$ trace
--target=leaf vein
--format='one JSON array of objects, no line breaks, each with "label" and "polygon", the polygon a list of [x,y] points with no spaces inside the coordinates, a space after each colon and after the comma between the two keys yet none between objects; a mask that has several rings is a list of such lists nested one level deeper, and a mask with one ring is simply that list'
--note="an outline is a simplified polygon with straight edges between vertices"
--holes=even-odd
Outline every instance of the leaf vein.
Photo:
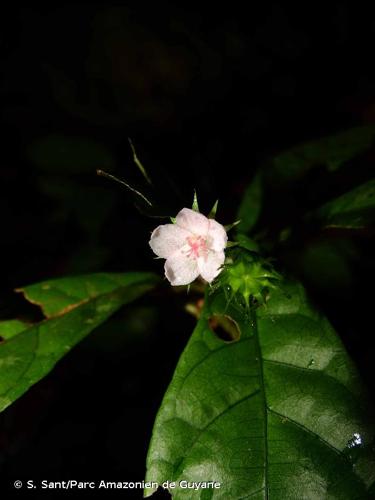
[{"label": "leaf vein", "polygon": [[351,395],[352,393],[348,388],[347,386],[343,384],[340,380],[334,377],[334,376],[327,373],[322,369],[311,369],[303,367],[289,363],[283,362],[276,360],[272,360],[263,358],[263,362],[264,361],[268,363],[274,364],[285,367],[302,371],[307,372],[310,374],[314,374],[318,373],[331,380],[338,384],[348,391]]},{"label": "leaf vein", "polygon": [[[180,393],[187,379],[188,379],[192,372],[194,372],[198,366],[199,366],[207,360],[212,355],[232,346],[233,345],[237,345],[250,340],[252,339],[251,337],[247,337],[244,339],[240,339],[240,340],[225,344],[223,346],[219,347],[216,349],[210,350],[206,355],[190,368],[186,374],[184,375],[183,380],[179,389],[176,396],[176,400]],[[203,341],[199,341],[201,342],[205,345]]]},{"label": "leaf vein", "polygon": [[333,451],[340,456],[344,456],[340,450],[335,447],[327,441],[321,436],[312,430],[308,428],[302,424],[287,416],[283,414],[278,412],[275,410],[268,407],[268,411],[280,417],[280,418],[285,419],[293,425],[294,425],[307,433],[311,435],[320,441],[326,446],[330,448]]},{"label": "leaf vein", "polygon": [[[220,418],[224,414],[236,407],[243,402],[248,400],[257,395],[261,391],[258,389],[246,395],[234,403],[228,406],[211,420],[201,429],[200,428],[198,434],[193,441],[186,451],[184,455],[178,463],[174,467],[173,475],[176,473],[188,456],[188,455],[194,447],[204,432]],[[179,417],[176,417],[183,421],[185,421]]]}]

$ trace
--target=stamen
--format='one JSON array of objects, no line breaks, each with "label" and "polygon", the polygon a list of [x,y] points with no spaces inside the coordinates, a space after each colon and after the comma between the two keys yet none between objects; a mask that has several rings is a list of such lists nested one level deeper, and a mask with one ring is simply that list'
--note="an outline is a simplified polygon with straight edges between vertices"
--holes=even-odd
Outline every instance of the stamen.
[{"label": "stamen", "polygon": [[201,236],[190,236],[186,238],[188,246],[190,247],[188,251],[188,256],[196,259],[202,256],[206,256],[206,255],[208,251],[206,243],[206,240]]}]

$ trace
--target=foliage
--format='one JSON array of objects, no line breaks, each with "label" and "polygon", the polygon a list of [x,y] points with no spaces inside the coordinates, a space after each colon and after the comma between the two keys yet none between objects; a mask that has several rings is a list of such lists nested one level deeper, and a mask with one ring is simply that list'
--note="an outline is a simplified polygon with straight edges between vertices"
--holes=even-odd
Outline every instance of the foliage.
[{"label": "foliage", "polygon": [[69,352],[74,346],[124,304],[130,302],[152,288],[156,282],[155,276],[147,273],[136,273],[118,274],[103,273],[97,274],[52,280],[25,287],[21,290],[29,301],[40,306],[45,316],[44,320],[36,324],[28,325],[16,320],[7,321],[0,323],[0,333],[3,339],[0,345],[0,411],[2,411],[51,370],[59,359]]},{"label": "foliage", "polygon": [[[178,486],[169,490],[174,498],[264,498],[287,499],[314,498],[365,498],[374,492],[375,471],[373,413],[367,392],[341,340],[317,304],[312,302],[308,294],[311,284],[317,295],[326,294],[337,300],[354,286],[353,262],[368,267],[368,256],[364,250],[375,217],[374,196],[375,182],[361,166],[365,154],[372,152],[375,128],[369,125],[302,144],[275,155],[253,172],[237,212],[239,220],[225,229],[233,229],[235,241],[227,245],[224,269],[202,297],[200,285],[192,285],[191,290],[199,296],[189,308],[199,320],[179,361],[156,418],[147,460],[147,481],[174,481]],[[0,321],[0,412],[6,408],[52,370],[56,363],[79,342],[120,308],[156,286],[159,280],[151,273],[100,273],[52,280],[26,286],[21,291],[29,303],[39,305],[45,318],[30,324],[21,317]],[[88,188],[90,202],[85,209],[73,177],[63,186],[59,175],[75,159],[84,173],[92,167],[113,168],[113,160],[105,148],[83,140],[73,140],[54,135],[30,148],[30,156],[43,174],[39,181],[46,194],[65,205],[58,217],[68,220],[73,214],[82,230],[91,235],[88,245],[94,247],[112,208],[111,195],[99,187]],[[181,480],[193,482],[219,481],[220,489],[194,490],[178,487]],[[134,160],[147,185],[151,182],[131,143]],[[63,145],[60,163],[54,164],[54,148]],[[94,261],[102,263],[105,250],[101,249]],[[193,210],[199,212],[198,200],[195,192]],[[217,201],[208,217],[216,217]],[[87,248],[83,248],[81,259],[87,260]],[[155,488],[149,487],[144,494],[151,495]]]},{"label": "foliage", "polygon": [[[371,423],[367,417],[368,403],[357,374],[341,343],[327,320],[310,305],[301,285],[285,284],[273,294],[267,305],[248,312],[234,303],[228,306],[223,290],[207,296],[200,320],[181,358],[157,416],[149,452],[147,480],[162,483],[167,480],[174,482],[220,481],[217,498],[305,498],[352,498],[365,495],[366,488],[373,478],[370,471],[375,459],[367,454],[373,438]],[[231,318],[241,331],[240,339],[229,342],[218,339],[210,326],[211,316],[224,314]],[[171,492],[176,499],[195,498],[190,490],[174,488]]]},{"label": "foliage", "polygon": [[[231,253],[213,294],[206,294],[205,304],[196,328],[179,362],[156,419],[147,461],[147,479],[158,483],[188,481],[220,481],[221,489],[211,489],[207,498],[366,498],[374,488],[375,468],[373,410],[359,376],[331,325],[309,300],[303,287],[295,282],[282,281],[269,263],[265,269],[258,268],[263,259],[256,253],[275,255],[302,278],[313,280],[324,291],[337,294],[348,273],[351,260],[358,258],[358,249],[342,235],[333,239],[326,235],[300,250],[304,243],[297,237],[314,238],[330,229],[365,231],[374,220],[374,181],[370,180],[340,193],[333,199],[322,189],[322,206],[302,208],[305,200],[301,199],[297,218],[292,206],[290,221],[284,216],[289,213],[282,205],[279,213],[269,212],[267,204],[275,208],[275,199],[287,204],[296,199],[314,170],[319,172],[319,179],[344,185],[339,176],[356,156],[371,147],[375,132],[373,126],[350,131],[299,146],[277,156],[259,168],[246,190],[237,214],[241,221],[237,228],[237,255]],[[203,493],[177,487],[169,490],[174,498],[206,498]],[[272,229],[279,216],[279,233]],[[239,333],[233,334],[233,324]],[[150,487],[145,494],[153,494]]]}]

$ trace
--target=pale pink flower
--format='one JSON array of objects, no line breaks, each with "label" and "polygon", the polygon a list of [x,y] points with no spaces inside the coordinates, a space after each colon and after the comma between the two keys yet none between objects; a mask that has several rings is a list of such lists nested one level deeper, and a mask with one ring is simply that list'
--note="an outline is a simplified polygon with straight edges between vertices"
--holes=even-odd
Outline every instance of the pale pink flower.
[{"label": "pale pink flower", "polygon": [[209,219],[202,214],[184,207],[177,215],[175,224],[167,224],[158,226],[153,232],[149,243],[156,256],[166,259],[165,266],[165,275],[173,286],[186,285],[194,281],[199,275],[210,283],[220,273],[225,257],[224,252],[227,242],[227,235],[224,227],[213,219]]}]

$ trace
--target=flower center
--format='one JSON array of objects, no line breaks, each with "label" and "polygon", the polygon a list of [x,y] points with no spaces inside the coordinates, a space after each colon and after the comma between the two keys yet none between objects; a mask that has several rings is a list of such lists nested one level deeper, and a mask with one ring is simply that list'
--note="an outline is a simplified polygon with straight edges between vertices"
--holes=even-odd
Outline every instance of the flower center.
[{"label": "flower center", "polygon": [[190,236],[186,238],[188,246],[189,246],[188,252],[188,256],[191,257],[195,258],[195,259],[199,257],[206,256],[208,252],[208,249],[206,244],[206,240],[201,236],[197,236],[193,235],[195,236]]}]

